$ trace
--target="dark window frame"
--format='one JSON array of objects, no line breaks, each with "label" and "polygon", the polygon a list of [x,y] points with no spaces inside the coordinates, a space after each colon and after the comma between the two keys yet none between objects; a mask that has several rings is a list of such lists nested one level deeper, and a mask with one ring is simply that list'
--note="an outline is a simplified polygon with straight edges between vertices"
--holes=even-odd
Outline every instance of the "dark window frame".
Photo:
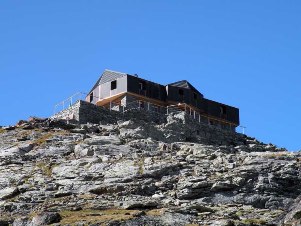
[{"label": "dark window frame", "polygon": [[142,81],[139,81],[139,90],[144,91],[146,90],[146,82]]},{"label": "dark window frame", "polygon": [[197,100],[198,98],[197,93],[194,92],[193,95],[194,100]]},{"label": "dark window frame", "polygon": [[185,97],[185,93],[183,89],[179,89],[178,91],[179,99],[181,102],[184,102]]},{"label": "dark window frame", "polygon": [[94,98],[94,95],[92,91],[89,96],[90,103],[92,103]]},{"label": "dark window frame", "polygon": [[180,89],[178,90],[179,96],[183,97],[184,95],[184,90],[182,89]]},{"label": "dark window frame", "polygon": [[222,106],[224,105],[220,106],[220,111],[221,115],[223,115],[227,114],[227,110],[226,106]]},{"label": "dark window frame", "polygon": [[115,81],[111,81],[111,90],[113,90],[117,89],[117,80],[113,80]]}]

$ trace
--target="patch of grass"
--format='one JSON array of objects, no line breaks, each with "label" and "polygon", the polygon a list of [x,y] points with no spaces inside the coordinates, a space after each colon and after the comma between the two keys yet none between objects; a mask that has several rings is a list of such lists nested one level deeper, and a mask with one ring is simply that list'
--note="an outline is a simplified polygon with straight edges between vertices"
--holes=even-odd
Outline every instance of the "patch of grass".
[{"label": "patch of grass", "polygon": [[57,135],[67,135],[71,133],[68,131],[60,130],[62,131],[52,131],[47,133],[41,134],[41,130],[40,130],[35,131],[40,133],[39,134],[40,136],[36,139],[32,141],[32,144],[40,146],[41,145],[42,145],[47,142],[47,140]]},{"label": "patch of grass", "polygon": [[261,219],[245,219],[240,222],[242,223],[252,225],[265,225],[267,222],[265,220]]},{"label": "patch of grass", "polygon": [[267,158],[273,159],[277,159],[283,157],[291,157],[290,153],[286,152],[276,152],[274,153],[269,153],[265,155],[263,155]]},{"label": "patch of grass", "polygon": [[147,212],[146,215],[151,216],[159,216],[163,215],[166,209],[162,208],[163,209],[154,209]]},{"label": "patch of grass", "polygon": [[142,158],[137,159],[134,164],[134,166],[138,166],[138,173],[139,175],[143,175],[144,173],[144,162],[145,158],[144,157],[140,157]]},{"label": "patch of grass", "polygon": [[96,199],[94,198],[98,196],[97,195],[91,194],[82,194],[78,195],[78,198],[87,200],[92,199]]},{"label": "patch of grass", "polygon": [[40,146],[41,145],[47,142],[46,141],[46,140],[52,138],[54,134],[52,133],[48,133],[46,134],[45,134],[40,137],[32,142],[32,144]]},{"label": "patch of grass", "polygon": [[5,130],[1,128],[0,129],[0,134],[5,132]]},{"label": "patch of grass", "polygon": [[36,165],[37,168],[42,169],[40,170],[44,173],[43,174],[49,177],[51,177],[53,168],[57,165],[53,164],[54,165],[49,165],[44,162],[37,162]]},{"label": "patch of grass", "polygon": [[110,209],[108,210],[92,210],[70,211],[64,211],[60,212],[62,219],[59,224],[65,225],[70,224],[68,225],[72,225],[78,222],[82,222],[87,224],[88,225],[96,223],[103,223],[114,220],[115,221],[120,221],[129,220],[135,217],[132,215],[140,211],[136,210],[128,210],[114,209]]},{"label": "patch of grass", "polygon": [[235,214],[239,217],[244,215],[245,214],[241,211],[237,211]]},{"label": "patch of grass", "polygon": [[12,221],[12,219],[11,215],[6,214],[2,213],[1,215],[0,213],[0,219],[4,221]]}]

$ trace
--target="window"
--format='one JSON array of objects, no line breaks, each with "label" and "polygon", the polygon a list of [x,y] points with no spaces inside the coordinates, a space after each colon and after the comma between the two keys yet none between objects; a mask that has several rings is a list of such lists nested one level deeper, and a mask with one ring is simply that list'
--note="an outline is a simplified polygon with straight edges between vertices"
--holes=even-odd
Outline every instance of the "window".
[{"label": "window", "polygon": [[193,93],[193,96],[194,100],[197,100],[197,93]]},{"label": "window", "polygon": [[116,81],[112,81],[111,84],[111,90],[113,90],[117,88],[117,81],[115,80]]},{"label": "window", "polygon": [[220,113],[223,115],[227,113],[226,110],[227,110],[225,106],[220,106]]},{"label": "window", "polygon": [[93,101],[93,97],[94,97],[93,93],[94,92],[90,93],[89,100],[90,98],[90,103],[94,102]]},{"label": "window", "polygon": [[179,94],[179,100],[183,102],[184,102],[184,90],[180,89],[178,90]]},{"label": "window", "polygon": [[139,89],[142,90],[146,90],[146,86],[145,82],[139,82]]},{"label": "window", "polygon": [[184,91],[181,89],[179,89],[179,94],[180,96],[184,96]]}]

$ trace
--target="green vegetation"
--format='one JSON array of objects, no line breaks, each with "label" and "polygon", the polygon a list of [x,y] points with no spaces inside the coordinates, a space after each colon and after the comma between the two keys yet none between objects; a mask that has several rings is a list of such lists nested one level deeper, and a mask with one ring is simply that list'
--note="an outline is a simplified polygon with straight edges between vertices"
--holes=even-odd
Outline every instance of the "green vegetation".
[{"label": "green vegetation", "polygon": [[237,211],[236,214],[238,217],[243,216],[245,214],[241,211]]},{"label": "green vegetation", "polygon": [[261,219],[245,219],[241,221],[241,223],[249,225],[265,225],[267,222],[265,220]]}]

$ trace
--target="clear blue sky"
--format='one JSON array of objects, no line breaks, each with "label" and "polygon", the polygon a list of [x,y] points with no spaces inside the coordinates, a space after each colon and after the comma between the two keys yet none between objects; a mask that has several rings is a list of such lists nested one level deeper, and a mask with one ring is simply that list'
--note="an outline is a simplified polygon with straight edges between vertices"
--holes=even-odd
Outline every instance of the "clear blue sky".
[{"label": "clear blue sky", "polygon": [[0,74],[1,90],[0,125],[14,124],[21,119],[26,119],[32,115],[44,117],[51,115],[55,104],[78,91],[88,91],[105,68],[130,73],[136,73],[147,79],[164,84],[180,80],[187,79],[208,98],[240,108],[241,124],[247,127],[247,134],[265,142],[270,142],[290,150],[301,150],[300,120],[301,112],[300,100],[301,68],[301,2],[297,0],[288,1],[284,0],[193,0],[189,1],[169,0],[101,0],[77,1],[73,0],[41,1],[1,0],[0,5]]}]

